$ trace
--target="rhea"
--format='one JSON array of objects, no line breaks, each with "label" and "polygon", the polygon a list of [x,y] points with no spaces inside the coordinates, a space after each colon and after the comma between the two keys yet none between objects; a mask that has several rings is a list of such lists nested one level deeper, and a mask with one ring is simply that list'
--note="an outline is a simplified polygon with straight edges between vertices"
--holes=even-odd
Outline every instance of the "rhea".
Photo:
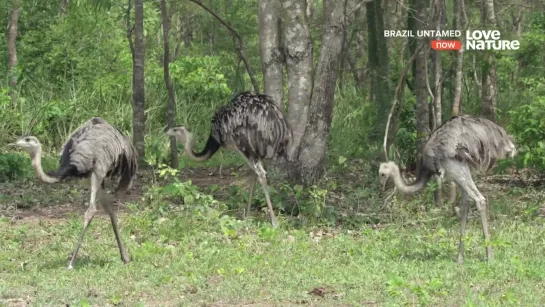
[{"label": "rhea", "polygon": [[243,157],[255,174],[251,185],[247,211],[250,211],[252,196],[255,188],[256,178],[262,186],[267,203],[272,226],[276,228],[276,219],[268,191],[267,174],[263,165],[263,159],[287,159],[287,150],[292,138],[292,132],[289,125],[276,102],[270,96],[258,93],[244,92],[235,96],[228,105],[222,107],[213,115],[211,131],[203,151],[195,151],[192,146],[193,135],[186,128],[181,126],[168,129],[165,134],[174,137],[184,145],[184,149],[188,157],[196,161],[205,161],[211,158],[216,152],[221,147],[238,151]]},{"label": "rhea", "polygon": [[497,160],[515,156],[516,150],[513,138],[500,126],[487,119],[466,115],[451,118],[433,132],[423,148],[419,173],[417,178],[412,184],[406,184],[401,177],[398,166],[393,162],[380,163],[379,175],[383,190],[391,177],[397,189],[404,193],[409,194],[415,193],[424,188],[429,180],[436,175],[441,177],[449,175],[462,191],[462,200],[460,208],[461,227],[460,231],[459,246],[457,262],[461,264],[464,260],[464,241],[469,205],[469,199],[475,201],[481,218],[482,230],[486,244],[486,255],[489,262],[493,260],[493,252],[490,243],[487,215],[487,201],[477,188],[470,173],[474,170],[488,170],[492,168]]},{"label": "rhea", "polygon": [[[68,178],[90,178],[91,192],[89,206],[84,215],[83,229],[68,264],[68,269],[73,269],[74,262],[81,245],[87,229],[97,211],[97,193],[103,192],[105,178],[116,176],[120,180],[114,193],[130,189],[137,171],[137,153],[130,141],[121,131],[100,117],[94,117],[83,124],[72,133],[64,145],[62,150],[58,169],[47,173],[43,171],[41,162],[42,146],[35,136],[22,136],[16,142],[9,145],[18,147],[28,152],[31,158],[32,165],[38,178],[47,183],[56,183]],[[123,244],[118,229],[117,217],[108,202],[104,201],[103,206],[110,218],[122,261],[127,264],[130,260]]]}]

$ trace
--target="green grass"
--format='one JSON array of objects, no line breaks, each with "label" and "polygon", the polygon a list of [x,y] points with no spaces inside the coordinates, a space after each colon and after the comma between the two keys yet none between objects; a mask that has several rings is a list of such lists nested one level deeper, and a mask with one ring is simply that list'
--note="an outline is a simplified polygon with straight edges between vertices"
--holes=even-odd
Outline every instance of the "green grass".
[{"label": "green grass", "polygon": [[[82,217],[78,212],[65,219],[22,220],[13,222],[6,218],[0,220],[0,302],[8,303],[21,299],[32,305],[67,304],[71,306],[104,305],[181,305],[185,306],[255,304],[255,306],[308,304],[330,306],[355,306],[368,305],[391,306],[408,305],[461,306],[511,305],[536,306],[545,304],[545,257],[543,220],[535,211],[541,200],[541,193],[531,188],[511,188],[507,191],[490,192],[492,219],[491,227],[495,256],[494,262],[487,265],[479,220],[476,216],[470,219],[466,246],[466,264],[459,266],[455,262],[459,229],[459,220],[448,216],[448,209],[428,208],[430,191],[409,201],[396,197],[385,212],[374,212],[378,225],[353,222],[349,228],[346,224],[328,228],[318,221],[298,223],[299,218],[280,216],[281,226],[276,230],[269,227],[265,212],[244,222],[221,214],[227,207],[187,183],[172,187],[186,200],[186,205],[177,204],[164,195],[166,190],[151,189],[120,216],[123,239],[133,260],[127,265],[122,264],[108,219],[103,216],[94,219],[73,271],[66,270],[67,261],[81,230]],[[317,287],[325,291],[324,297],[308,293]],[[346,192],[345,202],[354,201],[356,192]],[[55,187],[49,186],[51,199],[56,199]],[[339,189],[349,191],[349,187],[339,184]],[[244,199],[232,200],[244,205]],[[357,183],[350,188],[357,189]]]}]

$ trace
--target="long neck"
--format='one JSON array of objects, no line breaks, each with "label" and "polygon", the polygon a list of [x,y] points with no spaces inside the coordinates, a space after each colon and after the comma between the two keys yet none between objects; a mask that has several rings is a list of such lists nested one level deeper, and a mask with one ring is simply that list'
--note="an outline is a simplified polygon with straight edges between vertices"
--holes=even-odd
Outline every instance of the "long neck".
[{"label": "long neck", "polygon": [[207,160],[211,157],[214,152],[210,151],[207,145],[205,148],[202,152],[199,153],[194,151],[192,147],[192,143],[193,137],[191,133],[187,133],[184,144],[184,150],[189,158],[190,158],[195,161],[202,162]]},{"label": "long neck", "polygon": [[429,171],[422,166],[422,168],[419,173],[418,178],[414,182],[410,184],[406,184],[402,178],[399,168],[396,167],[395,172],[394,170],[393,177],[394,183],[397,189],[406,194],[412,194],[417,192],[427,185],[427,183],[430,179],[432,175]]},{"label": "long neck", "polygon": [[58,178],[52,177],[48,175],[43,171],[41,161],[41,147],[39,147],[36,151],[30,154],[32,161],[32,167],[33,167],[38,178],[47,183],[56,183],[60,180]]}]

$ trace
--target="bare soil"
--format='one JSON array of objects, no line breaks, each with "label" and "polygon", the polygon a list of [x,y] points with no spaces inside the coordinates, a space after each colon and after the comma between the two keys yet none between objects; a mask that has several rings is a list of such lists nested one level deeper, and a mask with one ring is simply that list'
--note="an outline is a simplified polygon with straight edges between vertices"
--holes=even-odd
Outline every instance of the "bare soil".
[{"label": "bare soil", "polygon": [[[15,222],[37,222],[42,221],[59,222],[71,215],[83,215],[88,205],[89,195],[88,183],[83,185],[77,181],[70,181],[53,185],[40,182],[36,179],[34,181],[8,185],[0,183],[0,196],[7,195],[10,200],[5,204],[0,203],[0,217],[6,217]],[[214,184],[227,186],[233,184],[240,184],[240,176],[248,175],[245,169],[236,167],[222,168],[221,175],[218,167],[184,168],[180,174],[180,181],[191,180],[193,184],[201,188],[205,188]],[[120,194],[117,200],[112,198],[114,210],[122,214],[128,211],[127,204],[139,200],[143,195],[146,187],[160,179],[155,178],[151,170],[139,172],[131,190]],[[25,198],[31,198],[30,193],[44,199],[43,203],[37,200],[37,204],[25,204]],[[60,195],[61,200],[48,203],[48,195]],[[100,209],[96,216],[107,216],[104,210]],[[77,190],[75,197],[69,192]],[[64,199],[62,194],[71,194]],[[113,187],[106,185],[106,191]]]}]

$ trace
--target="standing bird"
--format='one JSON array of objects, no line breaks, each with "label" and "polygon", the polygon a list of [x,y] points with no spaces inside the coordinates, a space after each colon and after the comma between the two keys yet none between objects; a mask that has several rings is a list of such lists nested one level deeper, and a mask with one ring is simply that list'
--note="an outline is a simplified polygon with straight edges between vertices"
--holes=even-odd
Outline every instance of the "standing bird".
[{"label": "standing bird", "polygon": [[[287,159],[286,154],[292,138],[292,132],[279,107],[271,96],[248,92],[243,92],[234,97],[229,105],[223,106],[213,115],[211,131],[204,149],[200,152],[195,152],[192,148],[192,134],[184,127],[174,127],[167,130],[166,135],[175,136],[177,140],[183,144],[186,154],[195,161],[205,161],[212,157],[220,147],[236,150],[242,155],[247,163],[257,176],[257,180],[261,183],[265,196],[272,225],[276,228],[276,219],[268,191],[266,172],[261,160],[282,158]],[[248,202],[248,212],[250,209],[252,197],[255,187],[255,178],[254,176]]]},{"label": "standing bird", "polygon": [[[84,216],[83,230],[68,264],[68,269],[73,269],[73,265],[87,229],[97,211],[96,203],[98,190],[104,187],[104,178],[115,176],[120,178],[117,188],[115,192],[124,191],[131,188],[137,169],[137,153],[128,137],[124,136],[120,130],[112,126],[106,121],[99,117],[94,117],[86,122],[73,132],[64,145],[61,153],[59,169],[45,173],[42,168],[41,161],[41,145],[37,138],[33,136],[20,137],[16,142],[9,145],[21,148],[28,152],[31,158],[33,167],[38,178],[47,183],[56,183],[66,178],[90,178],[91,188],[91,194],[88,208]],[[108,202],[104,201],[103,206],[110,218],[122,260],[125,264],[130,261],[121,240],[118,230],[117,218]]]},{"label": "standing bird", "polygon": [[461,225],[458,256],[458,263],[464,263],[464,238],[469,206],[469,198],[475,201],[481,218],[482,228],[486,244],[487,259],[489,263],[493,258],[488,225],[486,208],[487,204],[486,198],[480,193],[472,179],[471,171],[475,169],[488,170],[494,166],[496,160],[515,156],[516,150],[512,137],[501,127],[489,120],[482,118],[465,115],[451,118],[433,132],[423,149],[420,171],[416,180],[411,184],[407,185],[401,177],[398,166],[393,162],[380,163],[379,175],[383,191],[389,178],[393,178],[396,187],[402,192],[408,194],[414,193],[425,187],[430,178],[435,175],[442,177],[447,173],[462,190],[461,219]]}]

